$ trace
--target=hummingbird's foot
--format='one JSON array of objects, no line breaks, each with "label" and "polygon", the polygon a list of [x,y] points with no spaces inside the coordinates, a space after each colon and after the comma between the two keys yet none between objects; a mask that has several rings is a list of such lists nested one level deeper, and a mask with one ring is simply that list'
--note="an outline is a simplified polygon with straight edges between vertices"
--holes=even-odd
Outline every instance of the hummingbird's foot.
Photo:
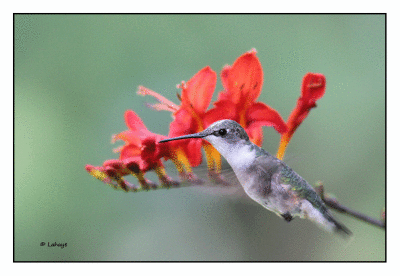
[{"label": "hummingbird's foot", "polygon": [[293,217],[289,212],[285,212],[287,213],[281,214],[281,217],[285,219],[285,221],[290,222],[293,218]]}]

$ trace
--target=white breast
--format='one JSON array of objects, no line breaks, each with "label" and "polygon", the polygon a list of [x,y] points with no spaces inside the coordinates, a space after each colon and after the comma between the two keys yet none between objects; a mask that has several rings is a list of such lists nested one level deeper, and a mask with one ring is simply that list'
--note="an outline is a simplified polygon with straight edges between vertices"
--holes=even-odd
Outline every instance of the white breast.
[{"label": "white breast", "polygon": [[256,153],[255,150],[251,150],[251,149],[250,145],[243,145],[245,146],[237,147],[235,148],[230,151],[227,151],[224,156],[227,160],[228,162],[234,170],[242,171],[248,168],[254,161],[256,157]]}]

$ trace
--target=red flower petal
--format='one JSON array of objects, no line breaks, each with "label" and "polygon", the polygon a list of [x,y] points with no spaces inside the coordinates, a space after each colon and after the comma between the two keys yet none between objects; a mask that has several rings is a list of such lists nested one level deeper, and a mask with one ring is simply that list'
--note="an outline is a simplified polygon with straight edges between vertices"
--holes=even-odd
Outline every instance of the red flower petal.
[{"label": "red flower petal", "polygon": [[168,137],[175,137],[193,133],[197,132],[198,125],[197,125],[190,112],[184,108],[180,108],[174,115],[174,117],[175,117],[173,121],[170,125],[170,129]]},{"label": "red flower petal", "polygon": [[123,160],[127,158],[136,157],[140,157],[141,153],[141,148],[135,145],[131,144],[126,144],[128,145],[123,146],[120,153],[120,160]]},{"label": "red flower petal", "polygon": [[137,174],[138,173],[140,173],[140,162],[138,162],[138,158],[127,158],[122,161],[124,166],[129,170]]},{"label": "red flower petal", "polygon": [[160,151],[158,147],[159,145],[156,140],[155,137],[149,137],[142,141],[141,155],[142,159],[148,163],[153,163],[158,162],[161,157],[159,154]]},{"label": "red flower petal", "polygon": [[250,106],[250,107],[247,111],[246,117],[247,125],[250,129],[250,127],[273,126],[281,135],[287,131],[287,126],[286,124],[278,112],[272,108],[261,102],[257,102]]},{"label": "red flower petal", "polygon": [[131,110],[127,110],[124,115],[126,124],[130,130],[135,131],[135,132],[148,131],[146,127],[140,118],[135,112]]},{"label": "red flower petal", "polygon": [[236,60],[232,66],[225,66],[221,73],[221,77],[225,90],[228,91],[231,96],[231,100],[236,104],[245,99],[250,103],[255,102],[261,92],[261,88],[263,83],[263,73],[261,64],[259,60],[256,55],[256,51],[251,51],[244,54]]},{"label": "red flower petal", "polygon": [[207,109],[210,103],[216,85],[217,77],[216,73],[208,66],[201,70],[196,74],[183,86],[182,91],[182,106],[186,105],[191,106],[197,114],[203,114]]},{"label": "red flower petal", "polygon": [[109,166],[114,168],[115,169],[119,170],[123,168],[123,164],[122,161],[113,159],[108,160],[104,161],[103,166],[104,167],[105,167]]},{"label": "red flower petal", "polygon": [[308,104],[308,106],[313,107],[313,105],[315,105],[316,100],[320,99],[324,94],[325,93],[326,81],[325,77],[323,74],[313,73],[307,73],[303,78],[301,93],[302,93],[302,97]]},{"label": "red flower petal", "polygon": [[185,148],[184,149],[186,156],[187,156],[191,166],[194,167],[195,167],[199,166],[202,162],[202,158],[201,147],[203,142],[202,139],[189,139],[189,140]]},{"label": "red flower petal", "polygon": [[130,130],[127,130],[113,136],[112,141],[113,142],[115,142],[117,140],[122,140],[127,143],[132,144],[139,145],[141,144],[141,140],[140,139],[134,131]]},{"label": "red flower petal", "polygon": [[250,140],[255,144],[261,147],[262,146],[263,138],[263,132],[261,127],[260,126],[256,126],[256,124],[253,124],[246,128],[246,131],[249,136]]},{"label": "red flower petal", "polygon": [[[219,120],[226,119],[236,120],[237,114],[237,107],[234,103],[229,100],[221,100],[221,99],[214,103],[215,107],[206,112],[205,116],[203,118],[205,127],[207,127],[213,123]],[[222,92],[220,95],[223,94]]]},{"label": "red flower petal", "polygon": [[308,73],[303,77],[301,96],[298,100],[295,108],[290,115],[287,122],[289,129],[287,134],[290,140],[291,136],[297,128],[307,116],[309,112],[312,108],[316,107],[316,101],[324,95],[326,83],[325,76],[321,74]]},{"label": "red flower petal", "polygon": [[[190,112],[184,108],[182,108],[177,112],[175,113],[175,117],[174,121],[170,125],[170,129],[168,137],[176,137],[194,133],[199,132],[203,128],[198,124],[203,122],[199,122],[193,118]],[[191,166],[197,166],[201,164],[202,158],[201,146],[202,140],[200,139],[189,139],[185,140],[172,141],[161,145],[169,145],[169,150],[174,151],[174,149],[180,148],[184,151],[186,156],[188,159]],[[165,149],[162,150],[165,152]]]},{"label": "red flower petal", "polygon": [[89,173],[94,170],[99,169],[95,167],[92,165],[88,164],[86,165],[85,166],[85,170]]}]

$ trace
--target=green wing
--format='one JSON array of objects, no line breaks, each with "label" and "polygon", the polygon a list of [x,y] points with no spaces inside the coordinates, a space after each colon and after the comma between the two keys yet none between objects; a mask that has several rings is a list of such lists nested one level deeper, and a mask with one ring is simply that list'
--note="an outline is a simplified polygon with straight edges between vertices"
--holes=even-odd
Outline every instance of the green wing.
[{"label": "green wing", "polygon": [[292,186],[292,190],[296,192],[299,196],[306,199],[317,208],[326,210],[326,208],[318,194],[315,191],[312,186],[292,169],[282,162],[282,165],[280,173],[280,177],[279,181],[285,184],[289,184]]}]

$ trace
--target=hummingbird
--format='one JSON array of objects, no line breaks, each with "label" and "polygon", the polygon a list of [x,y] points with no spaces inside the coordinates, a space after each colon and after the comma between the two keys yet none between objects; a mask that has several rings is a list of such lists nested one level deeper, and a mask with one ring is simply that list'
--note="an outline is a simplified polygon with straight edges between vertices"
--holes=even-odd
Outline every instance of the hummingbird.
[{"label": "hummingbird", "polygon": [[230,120],[221,120],[212,124],[202,132],[166,139],[158,142],[162,143],[175,140],[186,139],[201,138],[211,143],[216,150],[225,158],[231,167],[244,190],[249,197],[261,205],[289,222],[295,217],[307,218],[315,222],[321,227],[330,232],[336,232],[346,237],[351,235],[352,233],[349,229],[334,218],[320,197],[309,183],[281,160],[251,142],[245,130],[236,121]]}]

